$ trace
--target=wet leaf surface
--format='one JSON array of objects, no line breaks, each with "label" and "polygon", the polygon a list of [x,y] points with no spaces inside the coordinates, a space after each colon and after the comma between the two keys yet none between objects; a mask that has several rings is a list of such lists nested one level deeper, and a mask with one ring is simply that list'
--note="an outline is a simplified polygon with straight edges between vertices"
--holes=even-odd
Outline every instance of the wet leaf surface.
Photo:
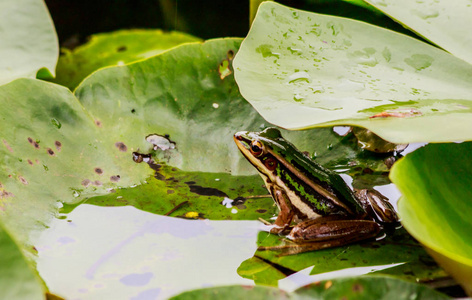
[{"label": "wet leaf surface", "polygon": [[270,1],[262,4],[251,29],[234,60],[235,76],[242,95],[255,107],[268,122],[290,129],[299,129],[335,125],[352,125],[367,128],[386,140],[397,143],[426,142],[446,142],[472,139],[472,117],[471,80],[472,66],[460,59],[428,44],[394,32],[353,20],[311,13],[292,9]]},{"label": "wet leaf surface", "polygon": [[468,21],[469,17],[472,13],[472,8],[470,4],[467,0],[458,0],[452,5],[446,1],[434,1],[430,0],[426,1],[392,1],[388,0],[374,1],[367,0],[367,2],[426,39],[467,62],[472,64],[471,45],[462,39],[472,30],[472,25]]}]

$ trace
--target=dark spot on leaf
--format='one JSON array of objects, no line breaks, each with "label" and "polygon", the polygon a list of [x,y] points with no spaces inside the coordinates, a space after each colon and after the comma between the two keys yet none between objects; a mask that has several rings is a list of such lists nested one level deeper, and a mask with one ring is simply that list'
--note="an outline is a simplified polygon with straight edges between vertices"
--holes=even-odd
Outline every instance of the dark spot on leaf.
[{"label": "dark spot on leaf", "polygon": [[29,158],[28,160],[28,164],[33,165],[33,163]]},{"label": "dark spot on leaf", "polygon": [[190,185],[192,185],[196,183],[195,181],[188,181],[186,182],[185,183],[185,184]]},{"label": "dark spot on leaf", "polygon": [[423,255],[419,257],[419,260],[424,264],[429,267],[436,267],[437,265],[437,263],[429,256]]},{"label": "dark spot on leaf", "polygon": [[162,181],[166,180],[165,176],[158,172],[157,171],[154,175],[155,178]]},{"label": "dark spot on leaf", "polygon": [[25,185],[29,184],[28,183],[27,180],[23,177],[22,176],[18,176],[18,178],[22,184],[23,183]]},{"label": "dark spot on leaf", "polygon": [[125,46],[122,46],[118,47],[116,51],[118,52],[122,52],[127,50],[127,47]]},{"label": "dark spot on leaf", "polygon": [[190,184],[186,182],[186,183],[189,187],[191,192],[199,195],[206,196],[229,197],[228,196],[228,195],[222,191],[219,190],[215,188],[207,187],[203,187],[198,185]]},{"label": "dark spot on leaf", "polygon": [[232,60],[233,59],[235,54],[233,50],[231,49],[227,52],[227,56],[229,60]]},{"label": "dark spot on leaf", "polygon": [[131,113],[135,113],[137,111],[133,108],[131,111]]},{"label": "dark spot on leaf", "polygon": [[60,151],[62,146],[61,142],[57,141],[55,141],[55,146],[58,151]]},{"label": "dark spot on leaf", "polygon": [[54,156],[55,153],[54,152],[50,147],[49,149],[48,147],[47,152],[50,156]]},{"label": "dark spot on leaf", "polygon": [[167,194],[172,194],[176,192],[173,190],[167,190]]},{"label": "dark spot on leaf", "polygon": [[242,197],[236,197],[233,202],[232,205],[235,206],[241,205],[245,203],[246,202],[246,198]]},{"label": "dark spot on leaf", "polygon": [[86,187],[90,186],[91,182],[89,179],[85,179],[80,183],[85,187]]},{"label": "dark spot on leaf", "polygon": [[260,214],[265,213],[268,211],[265,209],[259,209],[255,211],[258,213],[262,213]]},{"label": "dark spot on leaf", "polygon": [[99,174],[97,175],[102,175],[103,174],[103,170],[101,168],[97,167],[94,169],[95,173]]},{"label": "dark spot on leaf", "polygon": [[127,146],[122,142],[116,142],[115,145],[119,150],[119,151],[124,152],[128,151],[127,150]]},{"label": "dark spot on leaf", "polygon": [[297,272],[292,269],[288,268],[276,263],[269,260],[260,256],[256,255],[253,256],[253,257],[260,260],[270,266],[274,268],[286,276],[289,276]]},{"label": "dark spot on leaf", "polygon": [[97,120],[95,120],[95,122],[96,126],[101,127],[102,125],[101,121]]},{"label": "dark spot on leaf", "polygon": [[362,293],[364,291],[364,287],[360,284],[359,283],[355,283],[354,285],[353,283],[352,290],[355,293]]},{"label": "dark spot on leaf", "polygon": [[28,137],[28,142],[31,144],[33,144],[33,139],[30,137]]},{"label": "dark spot on leaf", "polygon": [[40,147],[38,142],[34,141],[33,144],[33,146],[37,149],[41,148]]},{"label": "dark spot on leaf", "polygon": [[110,181],[114,182],[118,182],[120,179],[121,178],[120,175],[114,175],[110,177]]},{"label": "dark spot on leaf", "polygon": [[93,182],[93,185],[98,186],[102,186],[102,182],[97,180]]},{"label": "dark spot on leaf", "polygon": [[13,150],[6,140],[3,140],[3,143],[7,149],[8,150],[13,153]]}]

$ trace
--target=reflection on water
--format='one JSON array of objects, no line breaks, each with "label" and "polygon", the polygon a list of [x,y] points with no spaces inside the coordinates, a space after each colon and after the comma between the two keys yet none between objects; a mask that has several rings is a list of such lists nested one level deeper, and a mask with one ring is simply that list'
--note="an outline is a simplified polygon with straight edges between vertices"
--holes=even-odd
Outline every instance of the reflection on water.
[{"label": "reflection on water", "polygon": [[79,206],[64,219],[56,219],[35,243],[38,253],[37,267],[40,274],[52,292],[70,299],[165,299],[184,290],[220,285],[237,284],[253,285],[252,281],[240,277],[236,271],[241,262],[253,256],[256,249],[257,234],[261,225],[259,221],[227,221],[187,220],[156,215],[138,210],[132,207],[101,207],[83,204]]}]

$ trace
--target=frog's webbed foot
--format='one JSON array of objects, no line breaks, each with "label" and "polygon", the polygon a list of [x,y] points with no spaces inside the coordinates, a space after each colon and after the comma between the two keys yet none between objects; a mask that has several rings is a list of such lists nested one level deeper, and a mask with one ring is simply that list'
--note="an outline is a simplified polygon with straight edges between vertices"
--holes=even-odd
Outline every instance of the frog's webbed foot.
[{"label": "frog's webbed foot", "polygon": [[395,226],[399,224],[399,219],[393,207],[388,200],[388,198],[383,195],[379,192],[373,189],[363,189],[357,190],[356,188],[355,192],[356,196],[360,201],[365,209],[371,217],[375,219],[379,222],[383,224],[391,224]]}]

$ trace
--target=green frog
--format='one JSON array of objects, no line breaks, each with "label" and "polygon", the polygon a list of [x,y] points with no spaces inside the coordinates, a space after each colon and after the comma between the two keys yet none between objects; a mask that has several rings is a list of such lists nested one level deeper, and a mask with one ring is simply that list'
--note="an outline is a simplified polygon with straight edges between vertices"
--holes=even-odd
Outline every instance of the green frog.
[{"label": "green frog", "polygon": [[304,244],[304,250],[296,250],[296,253],[344,245],[378,236],[385,224],[398,224],[398,218],[393,208],[386,198],[375,190],[359,190],[354,192],[338,174],[324,167],[311,159],[292,144],[283,138],[279,130],[275,128],[268,128],[260,132],[239,132],[234,135],[234,140],[238,148],[251,164],[257,169],[280,212],[269,232],[284,235],[297,244]]}]

